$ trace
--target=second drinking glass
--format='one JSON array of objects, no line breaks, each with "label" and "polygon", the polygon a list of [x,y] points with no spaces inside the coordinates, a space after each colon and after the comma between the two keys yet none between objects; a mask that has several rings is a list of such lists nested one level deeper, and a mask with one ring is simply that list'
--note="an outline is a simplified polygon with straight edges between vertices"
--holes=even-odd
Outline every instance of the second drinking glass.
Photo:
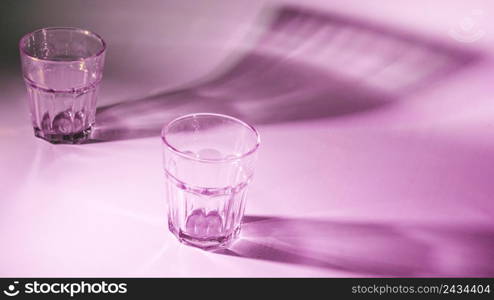
[{"label": "second drinking glass", "polygon": [[187,115],[174,120],[164,127],[162,133],[162,140],[164,144],[164,169],[166,177],[166,193],[168,200],[168,217],[169,229],[181,242],[206,249],[214,248],[225,245],[234,239],[239,233],[246,202],[246,196],[247,188],[253,177],[257,151],[260,144],[260,138],[258,132],[251,126],[237,119],[224,115],[204,113]]}]

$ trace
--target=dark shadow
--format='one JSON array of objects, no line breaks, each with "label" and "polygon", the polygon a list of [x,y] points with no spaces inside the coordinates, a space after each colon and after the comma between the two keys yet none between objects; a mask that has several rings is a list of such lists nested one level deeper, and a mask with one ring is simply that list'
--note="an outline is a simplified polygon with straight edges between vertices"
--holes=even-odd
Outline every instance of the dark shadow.
[{"label": "dark shadow", "polygon": [[376,109],[405,97],[418,90],[450,75],[479,59],[479,54],[406,32],[370,22],[336,14],[297,7],[285,7],[274,11],[273,21],[253,47],[237,61],[196,84],[177,91],[167,91],[102,107],[97,110],[98,127],[94,135],[94,141],[106,141],[136,138],[158,135],[163,124],[180,115],[195,112],[210,112],[223,113],[238,117],[254,124],[270,124],[342,116]]},{"label": "dark shadow", "polygon": [[350,222],[315,219],[302,219],[262,216],[245,216],[241,238],[228,249],[220,250],[216,253],[241,257],[322,268],[330,270],[354,273],[358,275],[382,276],[494,276],[494,267],[491,263],[494,259],[494,228],[455,226],[407,226],[390,223]]}]

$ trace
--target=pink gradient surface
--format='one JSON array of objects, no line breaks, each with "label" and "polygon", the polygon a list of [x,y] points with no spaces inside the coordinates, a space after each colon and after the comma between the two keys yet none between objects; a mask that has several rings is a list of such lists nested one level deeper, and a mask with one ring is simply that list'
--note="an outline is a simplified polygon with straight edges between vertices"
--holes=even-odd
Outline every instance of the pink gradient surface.
[{"label": "pink gradient surface", "polygon": [[[149,1],[149,6],[126,1],[117,8],[106,1],[96,4],[87,15],[44,16],[42,10],[31,26],[43,27],[47,21],[87,28],[101,34],[108,42],[107,64],[100,94],[95,143],[80,145],[53,145],[33,137],[20,70],[0,72],[0,276],[339,276],[494,276],[494,103],[494,57],[494,5],[487,1],[368,1],[349,0],[344,2],[308,1],[309,11],[300,15],[280,1],[218,1],[196,4],[173,1]],[[253,122],[263,138],[254,180],[250,187],[241,239],[229,249],[213,253],[181,245],[168,230],[159,131],[163,124],[177,115],[194,111],[228,113]],[[472,11],[482,13],[482,37],[468,44],[457,40],[448,33]],[[326,38],[333,27],[339,34]],[[359,39],[363,46],[346,43]],[[112,13],[112,24],[104,15]]]}]

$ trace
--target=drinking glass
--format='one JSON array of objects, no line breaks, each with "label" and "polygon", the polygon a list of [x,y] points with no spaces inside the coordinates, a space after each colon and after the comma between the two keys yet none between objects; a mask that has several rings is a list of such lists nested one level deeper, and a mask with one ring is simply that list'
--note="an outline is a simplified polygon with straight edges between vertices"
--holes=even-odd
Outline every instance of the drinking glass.
[{"label": "drinking glass", "polygon": [[226,245],[238,236],[245,208],[247,188],[253,177],[257,151],[260,145],[260,137],[255,128],[235,118],[224,115],[208,113],[199,113],[182,116],[172,121],[162,129],[162,139],[164,146],[164,168],[166,180],[166,194],[168,201],[168,222],[170,231],[183,243],[205,249],[217,248]]},{"label": "drinking glass", "polygon": [[29,97],[29,107],[35,136],[53,143],[81,143],[87,139],[95,122],[96,104],[99,84],[102,78],[106,46],[102,38],[96,34],[86,30],[75,28],[45,28],[37,30],[22,37],[19,44],[23,75]]}]

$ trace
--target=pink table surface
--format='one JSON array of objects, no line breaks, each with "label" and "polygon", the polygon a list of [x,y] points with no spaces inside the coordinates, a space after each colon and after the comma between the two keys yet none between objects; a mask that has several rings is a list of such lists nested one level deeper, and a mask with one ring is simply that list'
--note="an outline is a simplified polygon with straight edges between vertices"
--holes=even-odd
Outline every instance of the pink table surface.
[{"label": "pink table surface", "polygon": [[[81,145],[53,145],[33,137],[20,70],[6,67],[0,74],[0,276],[339,276],[494,276],[494,121],[493,86],[494,7],[490,1],[355,1],[307,1],[308,11],[293,7],[287,10],[285,1],[169,1],[88,3],[84,15],[76,12],[82,8],[61,6],[65,14],[55,14],[47,7],[34,7],[24,15],[30,20],[17,31],[58,24],[88,27],[104,36],[110,46],[97,119],[97,142]],[[254,123],[261,133],[262,143],[255,179],[249,191],[245,222],[240,240],[227,250],[215,254],[179,244],[167,229],[159,127],[172,117],[190,111],[220,111],[240,116]],[[381,50],[400,53],[416,46],[422,60],[392,60],[377,73],[370,71]],[[328,23],[344,31],[328,42],[318,29]],[[344,41],[359,40],[382,43],[384,48],[357,47]],[[466,36],[480,32],[473,41],[463,42],[450,30],[465,31]],[[474,29],[460,26],[467,16],[476,21]],[[439,66],[433,78],[424,76],[420,71]],[[271,21],[281,19],[279,28],[268,28]]]}]

